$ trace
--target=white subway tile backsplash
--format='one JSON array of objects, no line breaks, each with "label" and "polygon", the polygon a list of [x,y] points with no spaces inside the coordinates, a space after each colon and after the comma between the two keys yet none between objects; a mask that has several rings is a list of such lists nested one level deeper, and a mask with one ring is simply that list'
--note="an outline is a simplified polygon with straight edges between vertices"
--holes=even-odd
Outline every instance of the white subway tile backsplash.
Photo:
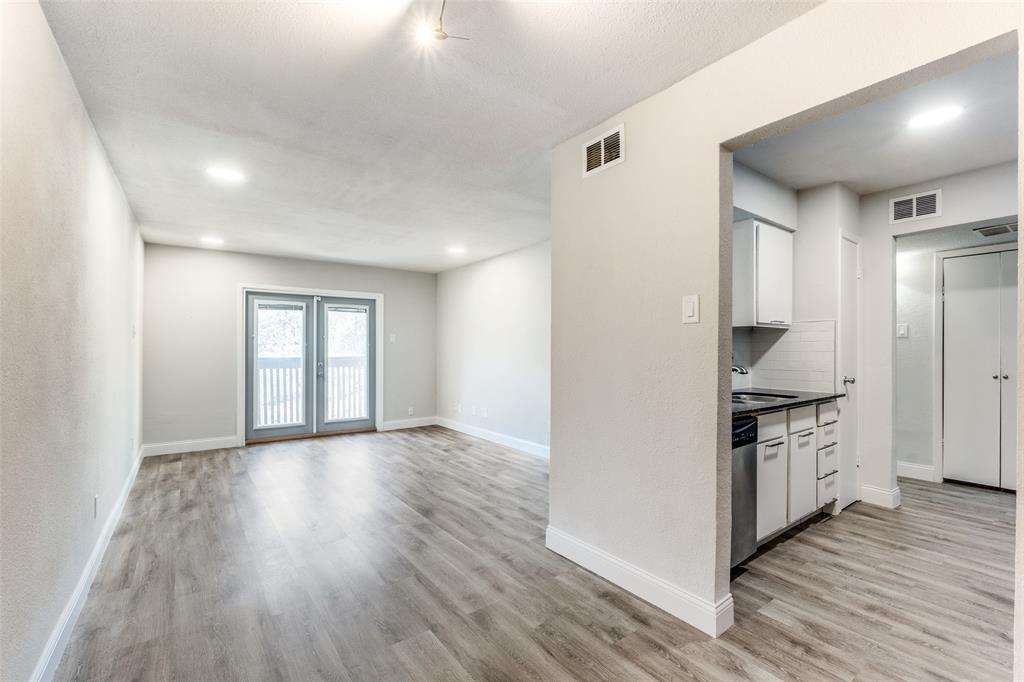
[{"label": "white subway tile backsplash", "polygon": [[749,341],[745,337],[741,343],[743,356],[749,355],[752,385],[766,388],[824,392],[835,391],[836,355],[836,321],[794,322],[789,329],[784,330],[756,328],[751,331]]}]

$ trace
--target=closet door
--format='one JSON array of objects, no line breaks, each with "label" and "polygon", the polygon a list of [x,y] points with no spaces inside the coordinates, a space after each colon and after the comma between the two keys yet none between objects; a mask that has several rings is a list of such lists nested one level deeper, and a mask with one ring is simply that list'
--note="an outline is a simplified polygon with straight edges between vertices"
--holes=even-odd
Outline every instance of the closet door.
[{"label": "closet door", "polygon": [[980,254],[943,260],[944,303],[943,318],[943,478],[993,486],[1000,486],[1000,424],[1001,418],[1000,313],[1001,253]]},{"label": "closet door", "polygon": [[1001,252],[1000,324],[1001,386],[1001,460],[1000,487],[1016,491],[1017,404],[1017,251]]}]

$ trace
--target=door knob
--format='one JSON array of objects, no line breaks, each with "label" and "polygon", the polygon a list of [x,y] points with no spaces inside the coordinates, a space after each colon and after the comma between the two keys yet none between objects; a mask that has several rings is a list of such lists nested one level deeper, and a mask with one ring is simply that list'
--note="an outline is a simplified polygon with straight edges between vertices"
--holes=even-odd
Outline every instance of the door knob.
[{"label": "door knob", "polygon": [[842,382],[844,385],[849,384],[854,384],[856,383],[856,379],[855,377],[851,377],[843,376],[842,378]]}]

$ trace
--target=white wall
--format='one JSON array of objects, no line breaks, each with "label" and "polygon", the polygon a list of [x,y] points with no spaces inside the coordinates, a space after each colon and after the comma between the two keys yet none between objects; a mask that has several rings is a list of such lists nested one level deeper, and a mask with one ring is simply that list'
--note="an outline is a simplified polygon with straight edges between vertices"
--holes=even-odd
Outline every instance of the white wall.
[{"label": "white wall", "polygon": [[[553,288],[552,419],[549,546],[703,629],[716,633],[732,622],[728,567],[730,526],[729,374],[731,257],[731,158],[718,145],[751,143],[964,66],[999,50],[1018,49],[1008,37],[973,51],[968,48],[1019,29],[1023,20],[1018,6],[992,4],[825,3],[757,41],[556,147],[552,160]],[[628,128],[626,162],[582,180],[577,169],[581,143],[620,122]],[[681,297],[693,293],[701,295],[702,323],[681,325]],[[891,437],[878,451],[891,459]],[[878,428],[891,432],[891,414]],[[909,40],[901,27],[918,27]],[[947,56],[945,63],[912,71]]]},{"label": "white wall", "polygon": [[515,444],[539,455],[546,452],[549,440],[551,287],[550,268],[550,242],[545,242],[528,248],[439,274],[437,283],[438,369],[438,414],[443,423],[471,431],[480,429],[525,442]]},{"label": "white wall", "polygon": [[791,188],[781,183],[735,161],[733,167],[733,201],[734,209],[739,209],[733,217],[737,220],[753,217],[757,217],[773,223],[794,229],[799,227],[797,192]]},{"label": "white wall", "polygon": [[[895,394],[895,355],[897,348],[895,336],[895,236],[1016,215],[1018,200],[1017,163],[1012,162],[864,196],[860,201],[863,271],[863,363],[858,381],[861,392],[861,420],[871,427],[863,429],[861,445],[862,459],[862,483],[881,489],[896,489],[897,458],[902,455],[893,449],[899,445],[894,438]],[[895,225],[888,224],[889,199],[931,189],[943,189],[942,216]]]},{"label": "white wall", "polygon": [[798,194],[798,211],[800,226],[794,239],[794,319],[803,321],[822,320],[837,320],[839,315],[840,251],[842,233],[858,231],[858,196],[842,183],[832,183],[818,187],[802,190]]},{"label": "white wall", "polygon": [[143,416],[143,440],[147,445],[230,438],[240,433],[242,427],[237,422],[237,383],[238,321],[241,284],[250,284],[383,293],[384,297],[384,351],[384,422],[409,419],[407,408],[414,408],[416,417],[436,416],[436,276],[432,274],[323,262],[147,244],[145,248],[145,295]]},{"label": "white wall", "polygon": [[[28,681],[70,603],[89,587],[89,559],[137,462],[139,386],[139,308],[142,248],[133,217],[38,4],[34,3],[0,3],[2,34],[2,234],[0,244],[0,582],[0,675],[5,680]],[[98,510],[94,519],[93,502],[98,494]]]}]

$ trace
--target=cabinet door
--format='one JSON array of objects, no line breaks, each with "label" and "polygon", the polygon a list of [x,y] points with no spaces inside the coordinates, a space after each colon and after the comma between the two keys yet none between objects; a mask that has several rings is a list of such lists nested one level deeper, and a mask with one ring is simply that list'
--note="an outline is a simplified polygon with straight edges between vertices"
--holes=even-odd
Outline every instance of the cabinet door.
[{"label": "cabinet door", "polygon": [[759,444],[757,448],[757,538],[760,540],[785,526],[787,518],[787,438],[780,439]]},{"label": "cabinet door", "polygon": [[789,510],[788,522],[792,523],[809,514],[817,509],[817,463],[816,428],[811,428],[790,437],[789,446]]},{"label": "cabinet door", "polygon": [[792,323],[793,295],[792,287],[793,275],[793,234],[786,230],[763,223],[757,223],[756,272],[756,324],[776,325]]},{"label": "cabinet door", "polygon": [[750,327],[755,325],[755,289],[754,274],[756,270],[755,251],[755,234],[754,221],[746,220],[733,224],[733,327]]}]

